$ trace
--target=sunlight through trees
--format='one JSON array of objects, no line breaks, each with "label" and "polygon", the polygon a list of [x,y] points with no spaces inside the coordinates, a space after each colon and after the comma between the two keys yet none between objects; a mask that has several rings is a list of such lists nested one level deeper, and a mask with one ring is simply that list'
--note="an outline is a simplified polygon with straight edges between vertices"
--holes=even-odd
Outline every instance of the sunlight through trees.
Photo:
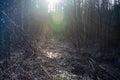
[{"label": "sunlight through trees", "polygon": [[0,0],[0,80],[119,80],[120,78],[120,20],[120,0]]}]

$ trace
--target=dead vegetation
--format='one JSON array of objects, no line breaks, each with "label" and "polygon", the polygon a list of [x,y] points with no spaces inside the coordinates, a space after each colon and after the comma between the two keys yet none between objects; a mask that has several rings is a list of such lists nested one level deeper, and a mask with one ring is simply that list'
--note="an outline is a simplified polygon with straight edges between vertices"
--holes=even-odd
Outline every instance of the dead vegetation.
[{"label": "dead vegetation", "polygon": [[[74,4],[70,5],[67,0],[66,2],[65,11],[65,15],[67,19],[68,20],[66,26],[65,24],[66,30],[60,33],[54,32],[51,30],[52,22],[47,13],[43,11],[40,15],[33,13],[34,15],[31,16],[32,12],[28,15],[29,12],[26,12],[23,17],[24,17],[22,21],[23,25],[18,25],[10,15],[5,11],[4,10],[0,12],[9,24],[5,23],[5,24],[10,26],[4,30],[1,37],[3,44],[2,46],[6,48],[4,49],[0,48],[3,55],[2,50],[4,50],[6,55],[7,56],[3,56],[1,61],[0,62],[0,80],[119,80],[120,78],[120,72],[119,65],[120,61],[119,56],[120,51],[119,50],[119,18],[117,18],[117,16],[119,17],[119,9],[120,3],[119,5],[116,1],[115,5],[111,6],[110,3],[112,3],[108,0],[105,0],[107,1],[101,0],[103,4],[100,4],[100,0],[86,0],[84,3],[84,0],[79,0],[77,3],[77,0],[73,0]],[[26,10],[28,6],[26,6],[24,10],[28,11]],[[26,3],[24,3],[25,7]]]}]

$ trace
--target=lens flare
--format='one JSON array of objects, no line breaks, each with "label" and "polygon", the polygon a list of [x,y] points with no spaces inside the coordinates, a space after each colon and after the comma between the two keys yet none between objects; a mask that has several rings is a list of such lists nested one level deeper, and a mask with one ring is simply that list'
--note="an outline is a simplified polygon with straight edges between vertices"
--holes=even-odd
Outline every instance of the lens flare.
[{"label": "lens flare", "polygon": [[56,11],[56,12],[51,14],[52,24],[52,29],[56,32],[61,32],[65,30],[66,19],[63,12],[61,11]]},{"label": "lens flare", "polygon": [[64,14],[63,13],[59,11],[60,12],[57,12],[53,14],[52,13],[52,18],[55,24],[61,24],[64,18]]}]

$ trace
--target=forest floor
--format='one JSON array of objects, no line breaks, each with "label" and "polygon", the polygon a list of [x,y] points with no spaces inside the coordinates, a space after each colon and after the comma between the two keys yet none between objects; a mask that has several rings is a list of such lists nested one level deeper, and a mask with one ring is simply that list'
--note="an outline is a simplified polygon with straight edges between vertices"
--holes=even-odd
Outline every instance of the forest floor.
[{"label": "forest floor", "polygon": [[84,77],[81,75],[84,74],[84,69],[83,71],[81,67],[81,70],[77,72],[82,73],[79,75],[74,74],[74,70],[73,72],[71,71],[75,69],[72,67],[78,63],[74,62],[74,59],[77,59],[77,56],[75,55],[76,51],[69,43],[60,41],[56,39],[49,39],[46,43],[36,42],[33,44],[37,46],[36,47],[37,51],[32,54],[31,55],[28,51],[27,53],[21,52],[15,52],[11,53],[10,58],[11,59],[6,59],[0,62],[0,66],[1,72],[0,79],[3,80],[82,80],[87,79],[89,80],[89,77],[86,76]]},{"label": "forest floor", "polygon": [[[92,60],[91,58],[88,60],[84,57],[76,55],[79,53],[71,46],[71,44],[65,41],[61,41],[57,39],[52,38],[47,41],[43,43],[36,41],[35,40],[34,44],[36,51],[30,52],[29,51],[25,52],[13,52],[10,54],[10,58],[6,59],[5,59],[2,61],[0,61],[0,80],[103,80],[98,77],[107,77],[112,75],[114,78],[114,76],[111,72],[111,70],[107,70],[107,76],[106,74],[104,75],[103,73],[106,73],[106,69],[101,66]],[[112,74],[108,74],[109,71]],[[104,80],[110,80],[108,79],[110,78],[106,79]],[[118,79],[113,79],[116,80],[120,80]],[[93,79],[91,79],[92,76]],[[97,73],[96,71],[97,69]],[[97,75],[98,74],[100,75]],[[91,77],[90,76],[91,74]]]}]

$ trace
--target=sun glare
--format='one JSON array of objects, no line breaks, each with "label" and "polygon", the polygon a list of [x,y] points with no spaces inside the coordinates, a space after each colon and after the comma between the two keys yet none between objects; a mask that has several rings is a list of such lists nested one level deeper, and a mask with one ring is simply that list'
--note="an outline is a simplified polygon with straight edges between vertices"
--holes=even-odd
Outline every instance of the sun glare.
[{"label": "sun glare", "polygon": [[58,5],[59,4],[61,0],[47,0],[48,4],[48,12],[55,12],[55,8],[57,4]]}]

